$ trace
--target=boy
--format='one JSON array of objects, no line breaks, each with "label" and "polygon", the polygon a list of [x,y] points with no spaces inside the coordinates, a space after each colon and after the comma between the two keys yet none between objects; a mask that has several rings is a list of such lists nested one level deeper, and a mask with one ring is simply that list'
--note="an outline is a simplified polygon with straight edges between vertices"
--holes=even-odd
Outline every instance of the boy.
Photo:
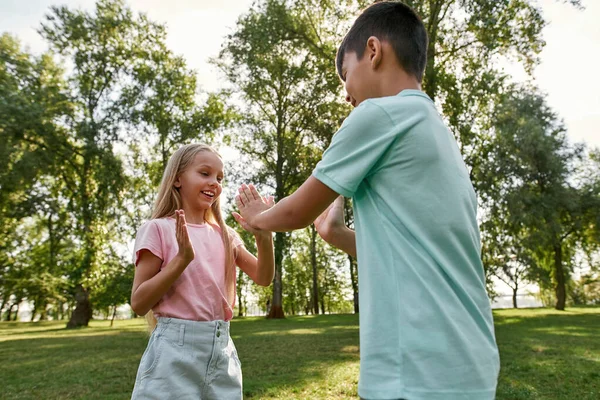
[{"label": "boy", "polygon": [[[485,289],[485,280],[480,255],[480,242],[476,214],[476,196],[454,138],[435,109],[434,103],[420,89],[426,62],[427,36],[422,22],[412,9],[398,2],[381,2],[368,7],[357,19],[340,46],[336,61],[338,72],[345,85],[348,100],[355,108],[342,125],[310,177],[297,191],[271,208],[265,204],[253,186],[241,185],[236,201],[242,216],[251,225],[263,230],[288,231],[305,227],[314,221],[320,235],[331,244],[358,258],[360,303],[360,367],[359,395],[366,399],[407,399],[411,400],[494,399],[499,363],[490,304]],[[343,222],[341,200],[333,201],[340,195],[353,198],[356,232],[346,228]]]}]

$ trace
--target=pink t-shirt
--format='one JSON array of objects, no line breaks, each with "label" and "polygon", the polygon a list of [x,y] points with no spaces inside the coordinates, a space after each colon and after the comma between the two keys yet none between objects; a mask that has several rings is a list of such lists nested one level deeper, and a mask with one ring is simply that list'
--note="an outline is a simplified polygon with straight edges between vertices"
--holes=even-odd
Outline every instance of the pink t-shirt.
[{"label": "pink t-shirt", "polygon": [[[211,223],[197,224],[187,223],[188,231],[196,256],[168,291],[152,309],[156,316],[169,317],[198,321],[231,320],[233,311],[226,298],[224,260],[225,256],[220,227]],[[162,260],[161,271],[177,254],[179,249],[176,239],[176,223],[174,218],[161,218],[148,221],[141,226],[137,233],[134,248],[134,262],[137,268],[141,250],[146,249]],[[233,248],[244,245],[237,235],[233,235]]]}]

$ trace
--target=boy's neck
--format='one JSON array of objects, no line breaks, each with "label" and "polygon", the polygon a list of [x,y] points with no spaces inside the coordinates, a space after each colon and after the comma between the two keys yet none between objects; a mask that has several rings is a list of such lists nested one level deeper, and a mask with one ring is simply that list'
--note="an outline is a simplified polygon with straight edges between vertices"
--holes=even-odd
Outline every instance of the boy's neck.
[{"label": "boy's neck", "polygon": [[421,84],[414,74],[408,73],[399,63],[395,55],[395,51],[392,46],[388,41],[381,41],[382,58],[377,70],[378,93],[383,97],[394,96],[404,90],[422,90]]},{"label": "boy's neck", "polygon": [[421,83],[417,80],[415,76],[407,74],[403,69],[399,68],[390,69],[384,72],[382,71],[381,79],[379,81],[379,93],[381,93],[381,97],[394,96],[405,90],[422,90]]}]

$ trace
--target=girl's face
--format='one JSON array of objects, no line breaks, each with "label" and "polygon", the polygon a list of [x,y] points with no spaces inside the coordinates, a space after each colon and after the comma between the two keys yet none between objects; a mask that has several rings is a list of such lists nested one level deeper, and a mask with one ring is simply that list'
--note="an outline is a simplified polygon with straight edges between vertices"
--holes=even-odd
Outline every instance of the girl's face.
[{"label": "girl's face", "polygon": [[195,157],[193,161],[175,181],[175,187],[179,188],[180,193],[184,207],[186,206],[195,209],[200,209],[205,210],[209,209],[214,202],[220,195],[222,191],[223,169],[223,163],[219,156],[212,152],[208,151],[200,151]]}]

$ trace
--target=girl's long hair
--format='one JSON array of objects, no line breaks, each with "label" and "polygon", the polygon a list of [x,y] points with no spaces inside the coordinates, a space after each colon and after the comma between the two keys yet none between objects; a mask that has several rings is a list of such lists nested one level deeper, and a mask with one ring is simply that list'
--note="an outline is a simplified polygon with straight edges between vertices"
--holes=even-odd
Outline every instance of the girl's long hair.
[{"label": "girl's long hair", "polygon": [[[178,189],[174,185],[177,179],[192,163],[199,152],[211,152],[221,158],[220,154],[211,146],[204,144],[189,144],[181,147],[171,156],[164,171],[155,203],[152,212],[151,219],[155,219],[175,216],[175,211],[182,208],[183,203]],[[233,232],[225,223],[221,212],[220,195],[205,213],[205,221],[216,224],[220,227],[225,253],[225,277],[226,297],[228,302],[227,306],[233,309],[235,298],[235,257],[232,238]],[[153,330],[157,321],[151,309],[146,315],[150,331]]]}]

